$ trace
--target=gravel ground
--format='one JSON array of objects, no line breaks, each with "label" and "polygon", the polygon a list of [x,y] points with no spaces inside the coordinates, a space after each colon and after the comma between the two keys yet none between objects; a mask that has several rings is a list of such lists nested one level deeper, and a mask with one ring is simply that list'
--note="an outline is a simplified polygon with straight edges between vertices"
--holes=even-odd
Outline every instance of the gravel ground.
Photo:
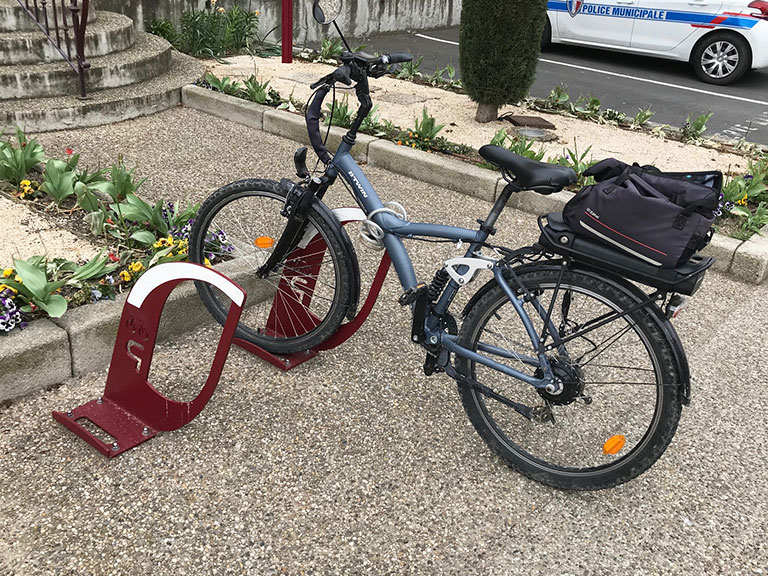
[{"label": "gravel ground", "polygon": [[[233,350],[216,394],[199,418],[180,431],[165,434],[109,462],[52,420],[49,411],[81,404],[101,392],[106,374],[95,374],[23,400],[0,411],[0,520],[0,573],[13,575],[68,574],[759,574],[768,571],[765,431],[763,343],[768,310],[757,304],[768,299],[768,287],[747,286],[713,273],[676,325],[687,347],[694,375],[693,400],[668,451],[650,471],[628,484],[601,493],[573,494],[546,488],[510,470],[486,448],[465,417],[453,384],[442,375],[427,380],[421,370],[423,355],[408,342],[408,317],[396,303],[400,286],[390,277],[371,319],[352,341],[286,374],[239,350]],[[45,145],[67,143],[91,161],[106,163],[121,154],[150,178],[144,195],[200,200],[215,186],[246,175],[289,176],[294,143],[191,111],[176,110],[114,126],[42,135]],[[490,208],[483,202],[370,168],[367,173],[384,198],[402,201],[414,218],[468,225]],[[150,380],[179,397],[192,396],[202,383],[218,330],[212,327],[158,348]],[[535,218],[508,209],[499,222],[500,238],[513,245],[535,239]],[[412,250],[421,278],[428,279],[439,260],[456,250],[431,244]],[[335,192],[330,203],[344,204],[344,196]]]}]

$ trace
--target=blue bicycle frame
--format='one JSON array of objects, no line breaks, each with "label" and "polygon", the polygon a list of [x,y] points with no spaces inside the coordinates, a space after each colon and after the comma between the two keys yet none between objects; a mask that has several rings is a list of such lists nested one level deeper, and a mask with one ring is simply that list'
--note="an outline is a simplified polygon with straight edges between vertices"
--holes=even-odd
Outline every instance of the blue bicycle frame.
[{"label": "blue bicycle frame", "polygon": [[[425,329],[428,338],[434,338],[445,349],[457,355],[465,357],[527,383],[537,388],[547,388],[555,379],[548,359],[541,346],[541,339],[521,302],[504,277],[505,262],[493,265],[494,278],[504,291],[520,318],[535,350],[539,351],[536,358],[491,346],[480,344],[479,349],[502,357],[519,360],[528,365],[541,369],[543,377],[537,378],[499,363],[488,357],[458,345],[455,338],[440,329],[437,317],[445,314],[460,288],[456,280],[451,280],[432,310],[433,314],[427,317]],[[413,265],[401,238],[428,237],[467,242],[469,246],[465,257],[472,258],[489,237],[489,231],[475,230],[437,224],[406,222],[390,213],[380,212],[374,215],[373,220],[385,233],[383,241],[404,290],[413,289],[418,283]],[[351,186],[356,200],[367,215],[384,207],[380,198],[350,153],[353,145],[344,139],[326,170],[326,175],[332,180],[339,175]],[[558,333],[539,304],[538,309],[544,320],[549,323],[549,332],[554,335]]]}]

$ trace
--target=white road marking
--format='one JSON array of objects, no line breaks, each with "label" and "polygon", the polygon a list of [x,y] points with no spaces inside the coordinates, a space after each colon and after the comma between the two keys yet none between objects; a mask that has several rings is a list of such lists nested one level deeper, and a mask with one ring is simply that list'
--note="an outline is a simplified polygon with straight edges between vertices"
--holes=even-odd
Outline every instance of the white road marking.
[{"label": "white road marking", "polygon": [[415,36],[425,39],[426,39],[438,42],[452,45],[459,46],[458,42],[442,39],[418,33],[416,33]]},{"label": "white road marking", "polygon": [[722,132],[723,134],[737,138],[746,138],[750,132],[757,131],[760,129],[754,125],[765,127],[768,127],[768,112],[764,112],[759,116],[747,120],[747,125],[737,124]]},{"label": "white road marking", "polygon": [[[768,101],[764,101],[730,95],[722,94],[716,92],[685,86],[660,81],[604,70],[548,59],[540,58],[541,62],[593,72],[626,79],[692,92],[743,102],[765,106],[768,106]],[[417,33],[415,36],[425,39],[447,44],[458,46],[458,42],[437,38],[422,34]]]}]

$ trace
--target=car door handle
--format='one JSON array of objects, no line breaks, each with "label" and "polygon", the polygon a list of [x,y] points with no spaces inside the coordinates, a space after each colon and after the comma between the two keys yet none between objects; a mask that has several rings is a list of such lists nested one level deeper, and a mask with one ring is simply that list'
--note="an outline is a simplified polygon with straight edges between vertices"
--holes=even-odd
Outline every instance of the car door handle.
[{"label": "car door handle", "polygon": [[710,5],[709,4],[709,2],[698,2],[692,1],[687,3],[692,6],[701,6],[701,7]]},{"label": "car door handle", "polygon": [[635,4],[635,1],[633,0],[616,0],[616,3],[622,5],[631,5]]}]

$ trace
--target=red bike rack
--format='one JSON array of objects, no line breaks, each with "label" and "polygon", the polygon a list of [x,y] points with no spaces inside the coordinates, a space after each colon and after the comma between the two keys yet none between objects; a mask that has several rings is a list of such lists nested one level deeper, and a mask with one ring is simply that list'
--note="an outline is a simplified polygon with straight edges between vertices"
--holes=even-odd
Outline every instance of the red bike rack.
[{"label": "red bike rack", "polygon": [[[390,257],[385,253],[379,265],[364,303],[354,318],[341,326],[329,339],[314,349],[289,355],[275,355],[234,335],[245,304],[246,294],[239,286],[215,270],[191,263],[171,263],[154,267],[141,276],[131,291],[125,304],[103,396],[67,412],[53,411],[53,417],[107,457],[114,457],[154,437],[158,431],[171,431],[183,427],[199,414],[210,399],[217,385],[232,343],[287,371],[316,356],[320,351],[333,349],[353,336],[369,316],[379,295],[391,263]],[[197,397],[190,402],[176,402],[159,393],[147,380],[154,351],[162,310],[170,293],[179,283],[190,280],[206,282],[216,287],[229,297],[232,302],[207,381]],[[289,257],[275,294],[265,330],[276,335],[293,336],[316,325],[320,321],[308,311],[327,247],[319,234],[306,239]],[[344,224],[364,219],[365,215],[360,209],[334,209],[337,218]],[[115,438],[115,443],[107,444],[83,426],[84,419]]]},{"label": "red bike rack", "polygon": [[[54,411],[53,417],[107,457],[114,457],[154,437],[158,431],[172,431],[180,428],[195,418],[209,401],[219,381],[245,303],[246,293],[236,284],[215,270],[189,263],[170,263],[151,268],[135,284],[124,306],[104,393],[101,397],[65,413]],[[179,283],[190,280],[206,282],[216,287],[229,297],[232,301],[207,381],[197,397],[189,402],[176,402],[159,393],[147,380],[154,351],[162,310],[171,292]],[[85,419],[116,439],[110,446],[80,424]]]}]

